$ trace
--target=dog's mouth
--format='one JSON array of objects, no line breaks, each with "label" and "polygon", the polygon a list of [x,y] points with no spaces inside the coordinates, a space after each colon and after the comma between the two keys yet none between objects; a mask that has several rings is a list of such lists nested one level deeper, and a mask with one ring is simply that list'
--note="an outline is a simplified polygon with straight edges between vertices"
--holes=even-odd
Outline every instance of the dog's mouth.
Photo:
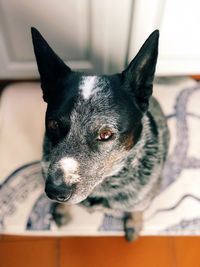
[{"label": "dog's mouth", "polygon": [[45,188],[45,192],[48,197],[52,200],[63,203],[63,202],[67,202],[72,196],[75,190],[76,186],[75,184],[68,186],[70,185],[63,184],[58,186],[51,183],[47,182]]}]

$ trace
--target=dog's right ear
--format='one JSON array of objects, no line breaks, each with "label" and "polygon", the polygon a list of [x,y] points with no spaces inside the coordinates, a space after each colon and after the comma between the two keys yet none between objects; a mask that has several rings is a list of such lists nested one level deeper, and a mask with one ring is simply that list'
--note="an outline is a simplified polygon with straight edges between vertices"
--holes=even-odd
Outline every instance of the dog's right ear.
[{"label": "dog's right ear", "polygon": [[39,72],[41,81],[41,87],[43,91],[43,97],[45,102],[48,102],[51,97],[53,97],[56,86],[57,81],[64,76],[68,75],[71,71],[71,70],[56,54],[48,44],[36,28],[32,27],[31,30],[33,46]]}]

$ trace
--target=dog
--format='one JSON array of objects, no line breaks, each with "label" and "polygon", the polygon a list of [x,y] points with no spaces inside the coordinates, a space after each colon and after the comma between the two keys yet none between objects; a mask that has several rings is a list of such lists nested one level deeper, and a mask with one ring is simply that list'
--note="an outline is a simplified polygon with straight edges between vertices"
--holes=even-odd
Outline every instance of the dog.
[{"label": "dog", "polygon": [[138,236],[142,226],[142,214],[157,194],[162,178],[162,171],[168,151],[169,135],[165,117],[159,104],[152,96],[153,83],[158,53],[159,30],[155,30],[149,37],[126,69],[119,73],[112,75],[91,76],[71,70],[57,55],[42,36],[37,29],[31,28],[34,51],[40,76],[43,98],[47,105],[45,124],[46,129],[44,139],[42,164],[43,174],[45,181],[45,191],[48,197],[58,203],[54,215],[58,225],[63,223],[64,213],[60,212],[68,204],[79,204],[90,210],[101,210],[107,213],[124,212],[124,227],[126,240],[134,240]]}]

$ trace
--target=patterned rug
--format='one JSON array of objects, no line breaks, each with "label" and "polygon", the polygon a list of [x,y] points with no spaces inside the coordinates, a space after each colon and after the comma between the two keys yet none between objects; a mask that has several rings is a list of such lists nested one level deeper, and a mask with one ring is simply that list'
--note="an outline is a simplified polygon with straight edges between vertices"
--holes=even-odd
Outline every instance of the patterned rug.
[{"label": "patterned rug", "polygon": [[[0,140],[3,144],[0,154],[0,162],[5,163],[0,169],[4,175],[0,179],[0,233],[31,235],[123,235],[122,215],[118,217],[113,217],[97,212],[91,214],[77,205],[70,207],[70,215],[71,219],[67,225],[59,228],[55,224],[51,216],[52,203],[43,192],[44,185],[41,173],[41,168],[39,160],[41,151],[43,116],[45,105],[41,107],[41,93],[38,84],[26,84],[22,85],[13,85],[4,91],[0,104]],[[171,135],[170,150],[163,174],[163,182],[159,193],[145,213],[145,220],[142,235],[200,235],[200,140],[199,136],[200,130],[200,84],[188,79],[179,79],[170,78],[157,80],[154,89],[154,95],[160,102],[166,115]],[[22,117],[22,106],[16,96],[21,94],[27,98],[23,101],[23,115]],[[43,114],[38,118],[33,109],[38,102],[37,113]],[[9,131],[4,131],[4,125]],[[16,125],[20,119],[20,126]],[[29,102],[33,103],[31,108]],[[36,148],[37,152],[32,153]]]}]

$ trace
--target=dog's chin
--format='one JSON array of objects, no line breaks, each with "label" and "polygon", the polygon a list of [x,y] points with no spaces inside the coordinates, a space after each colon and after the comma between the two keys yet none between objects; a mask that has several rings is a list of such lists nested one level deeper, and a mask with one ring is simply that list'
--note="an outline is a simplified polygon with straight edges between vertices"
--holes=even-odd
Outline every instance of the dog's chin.
[{"label": "dog's chin", "polygon": [[74,195],[73,195],[69,198],[66,197],[66,198],[63,197],[62,199],[49,197],[47,194],[46,194],[49,199],[55,202],[59,203],[70,204],[68,205],[78,204],[84,200],[88,197],[88,195],[84,196],[80,196],[75,193]]},{"label": "dog's chin", "polygon": [[72,205],[74,204],[78,204],[87,198],[89,194],[79,195],[75,193],[69,198],[71,199],[69,199],[64,203]]}]

